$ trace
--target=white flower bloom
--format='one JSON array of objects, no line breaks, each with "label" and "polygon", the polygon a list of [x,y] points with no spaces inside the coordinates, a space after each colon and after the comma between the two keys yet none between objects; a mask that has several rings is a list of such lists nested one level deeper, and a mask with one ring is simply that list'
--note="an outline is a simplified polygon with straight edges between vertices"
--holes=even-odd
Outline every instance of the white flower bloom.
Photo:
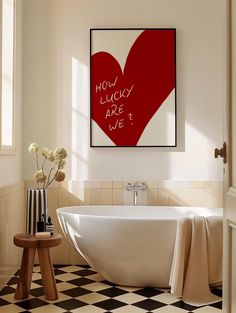
[{"label": "white flower bloom", "polygon": [[35,178],[37,182],[44,182],[45,181],[47,177],[46,176],[43,172],[42,170],[39,170],[35,172],[34,175]]},{"label": "white flower bloom", "polygon": [[39,147],[38,144],[34,143],[31,143],[29,146],[28,151],[32,153],[38,152],[39,151]]},{"label": "white flower bloom", "polygon": [[66,158],[67,157],[67,153],[66,149],[62,148],[57,148],[54,152],[54,156],[56,160],[62,160]]},{"label": "white flower bloom", "polygon": [[46,157],[46,159],[49,152],[49,149],[48,148],[44,148],[42,151],[42,156]]},{"label": "white flower bloom", "polygon": [[55,160],[55,159],[53,151],[50,150],[47,155],[47,159],[52,162],[56,161]]},{"label": "white flower bloom", "polygon": [[42,151],[42,156],[43,156],[47,159],[52,162],[54,162],[55,159],[53,151],[49,150],[48,148],[44,148]]}]

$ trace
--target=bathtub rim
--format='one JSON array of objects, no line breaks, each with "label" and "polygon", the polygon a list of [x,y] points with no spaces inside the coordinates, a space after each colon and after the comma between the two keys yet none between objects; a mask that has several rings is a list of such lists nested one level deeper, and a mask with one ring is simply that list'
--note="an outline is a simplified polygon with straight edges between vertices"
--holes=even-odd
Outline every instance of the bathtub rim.
[{"label": "bathtub rim", "polygon": [[[204,207],[170,206],[143,206],[121,205],[84,205],[80,206],[72,206],[60,207],[56,209],[57,215],[77,215],[81,217],[88,218],[94,218],[124,220],[163,220],[161,221],[168,220],[176,220],[181,217],[192,217],[201,216],[205,217],[216,216],[223,217],[223,208],[210,208]],[[135,216],[135,210],[133,215],[119,215],[121,216],[112,215],[110,210],[106,212],[109,214],[90,214],[68,211],[74,208],[78,208],[76,209],[83,208],[107,208],[105,209],[112,208],[128,208],[130,207],[132,211],[133,209],[148,208],[153,208],[166,210],[171,209],[175,209],[175,214],[178,213],[178,217],[169,215],[164,217],[156,216],[151,217],[149,216]],[[216,214],[198,214],[193,210],[209,210]],[[180,212],[185,210],[187,212]]]}]

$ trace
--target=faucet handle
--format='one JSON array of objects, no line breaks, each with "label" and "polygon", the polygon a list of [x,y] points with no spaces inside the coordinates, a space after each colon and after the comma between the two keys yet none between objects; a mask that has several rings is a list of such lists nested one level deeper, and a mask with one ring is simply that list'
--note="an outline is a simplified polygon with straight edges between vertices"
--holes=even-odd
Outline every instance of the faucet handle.
[{"label": "faucet handle", "polygon": [[137,183],[137,189],[143,191],[145,191],[147,188],[147,184],[144,182],[139,182],[141,183]]},{"label": "faucet handle", "polygon": [[130,183],[127,183],[125,187],[126,190],[129,191],[133,190],[134,188],[134,184]]}]

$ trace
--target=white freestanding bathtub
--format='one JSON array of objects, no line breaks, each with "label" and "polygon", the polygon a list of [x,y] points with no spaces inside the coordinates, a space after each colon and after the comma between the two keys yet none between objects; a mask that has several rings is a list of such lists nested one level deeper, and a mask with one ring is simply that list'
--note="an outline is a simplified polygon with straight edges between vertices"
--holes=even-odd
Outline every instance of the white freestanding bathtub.
[{"label": "white freestanding bathtub", "polygon": [[222,216],[222,209],[215,209],[188,207],[117,206],[76,206],[57,209],[57,214],[64,233],[69,240],[81,254],[90,266],[91,266],[107,280],[120,285],[150,287],[168,287],[176,232],[177,219],[182,216],[190,216],[199,215],[203,216],[218,215]]}]

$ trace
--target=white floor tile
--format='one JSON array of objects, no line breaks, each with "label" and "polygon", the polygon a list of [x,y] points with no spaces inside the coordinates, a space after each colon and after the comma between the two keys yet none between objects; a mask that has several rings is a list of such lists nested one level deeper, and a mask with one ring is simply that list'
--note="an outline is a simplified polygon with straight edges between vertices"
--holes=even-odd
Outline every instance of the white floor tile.
[{"label": "white floor tile", "polygon": [[63,281],[67,281],[75,279],[76,279],[80,278],[76,275],[71,273],[66,273],[64,274],[56,275],[56,279]]},{"label": "white floor tile", "polygon": [[34,266],[33,271],[36,272],[41,272],[40,266]]},{"label": "white floor tile", "polygon": [[129,304],[137,303],[138,302],[146,299],[146,298],[140,295],[132,293],[128,293],[128,294],[121,295],[115,298],[115,299],[123,302]]},{"label": "white floor tile", "polygon": [[71,266],[67,266],[60,268],[57,269],[70,273],[71,272],[79,271],[80,270],[84,270],[85,268],[77,266],[73,266],[73,265]]},{"label": "white floor tile", "polygon": [[204,306],[206,307],[202,307],[198,309],[194,310],[194,313],[217,313],[222,312],[222,311],[216,308],[208,306]]},{"label": "white floor tile", "polygon": [[85,294],[87,295],[80,296],[75,299],[77,299],[86,303],[91,304],[92,304],[102,301],[109,299],[110,298],[101,294],[95,293],[91,293],[89,294]]},{"label": "white floor tile", "polygon": [[101,281],[105,279],[99,274],[94,274],[92,275],[87,276],[87,278],[95,281]]},{"label": "white floor tile", "polygon": [[147,311],[147,310],[136,307],[129,305],[127,306],[125,306],[112,310],[112,312],[117,313],[144,313],[144,312],[146,313]]},{"label": "white floor tile", "polygon": [[33,273],[32,276],[32,280],[37,280],[42,279],[41,273]]},{"label": "white floor tile", "polygon": [[58,292],[59,292],[70,289],[75,288],[76,286],[72,284],[65,282],[59,282],[61,283],[57,283],[57,288]]},{"label": "white floor tile", "polygon": [[[1,296],[1,299],[3,299],[7,301],[12,303],[16,303],[24,300],[15,300],[14,297],[14,292],[13,294],[9,294],[7,295]],[[32,296],[30,295],[29,294],[29,298],[26,299],[31,299],[35,297]]]},{"label": "white floor tile", "polygon": [[88,284],[85,286],[83,287],[89,290],[94,292],[109,288],[109,286],[103,283],[99,282],[93,282],[95,283]]},{"label": "white floor tile", "polygon": [[65,312],[65,309],[63,309],[57,306],[51,305],[45,305],[47,306],[39,307],[34,309],[30,309],[30,312],[35,313],[61,313]]},{"label": "white floor tile", "polygon": [[2,306],[0,308],[0,313],[18,313],[23,311],[25,310],[21,308],[16,306],[17,305],[11,304],[10,305]]},{"label": "white floor tile", "polygon": [[80,308],[72,310],[71,311],[71,312],[76,313],[103,313],[104,311],[105,310],[92,305],[87,305],[89,306],[84,306]]},{"label": "white floor tile", "polygon": [[183,313],[188,312],[190,311],[186,310],[172,306],[167,306],[151,311],[154,313]]},{"label": "white floor tile", "polygon": [[156,296],[152,297],[151,298],[151,299],[162,302],[167,304],[171,304],[176,302],[180,300],[182,300],[178,298],[172,294],[168,293],[163,293]]},{"label": "white floor tile", "polygon": [[46,300],[44,295],[43,295],[37,298],[43,301],[45,301],[51,304],[56,303],[61,301],[65,301],[66,300],[71,299],[71,297],[62,293],[58,293],[58,299],[54,300]]}]

